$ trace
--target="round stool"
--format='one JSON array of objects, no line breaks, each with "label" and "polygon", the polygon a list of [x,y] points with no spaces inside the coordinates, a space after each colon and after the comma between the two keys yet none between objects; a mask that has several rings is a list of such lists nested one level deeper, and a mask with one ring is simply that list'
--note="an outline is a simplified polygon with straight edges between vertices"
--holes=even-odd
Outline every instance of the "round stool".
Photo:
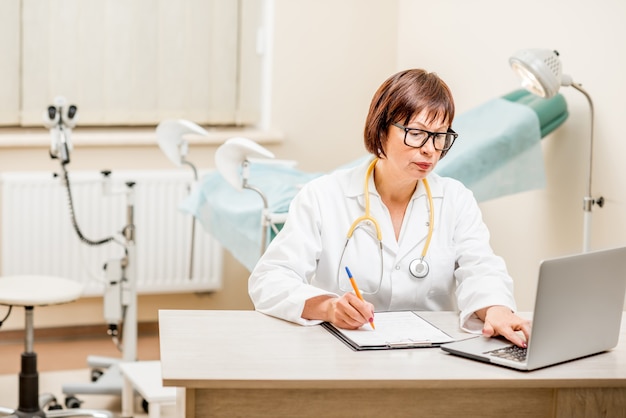
[{"label": "round stool", "polygon": [[[0,305],[21,306],[25,308],[25,349],[21,356],[21,367],[19,377],[19,406],[16,410],[0,407],[0,412],[11,414],[18,417],[47,417],[46,412],[42,411],[39,401],[39,386],[37,366],[37,356],[33,349],[34,334],[33,315],[34,307],[67,303],[78,299],[81,295],[84,286],[74,281],[60,277],[31,275],[24,275],[20,276],[0,277]],[[64,411],[51,411],[50,415],[57,417],[62,416]],[[70,412],[75,415],[76,410]]]}]

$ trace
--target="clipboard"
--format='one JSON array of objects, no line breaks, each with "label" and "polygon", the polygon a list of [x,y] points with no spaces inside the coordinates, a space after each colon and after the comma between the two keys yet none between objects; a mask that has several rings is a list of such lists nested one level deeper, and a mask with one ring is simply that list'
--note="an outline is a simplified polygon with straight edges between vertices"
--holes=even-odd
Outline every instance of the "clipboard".
[{"label": "clipboard", "polygon": [[327,322],[320,324],[328,331],[355,351],[398,349],[437,347],[443,344],[455,341],[452,337],[431,323],[425,320],[416,311],[394,311],[390,312],[379,312],[375,313],[376,330],[372,329],[370,325],[366,324],[357,330],[350,330],[338,328]]}]

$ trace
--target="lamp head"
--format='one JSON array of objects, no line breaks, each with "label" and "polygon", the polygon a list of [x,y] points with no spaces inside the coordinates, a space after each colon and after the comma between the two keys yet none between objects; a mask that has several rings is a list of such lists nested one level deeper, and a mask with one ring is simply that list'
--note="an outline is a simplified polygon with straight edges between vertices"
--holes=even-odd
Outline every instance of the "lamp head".
[{"label": "lamp head", "polygon": [[513,56],[509,58],[509,62],[512,68],[522,80],[522,87],[536,95],[545,98],[550,98],[557,94],[560,86],[568,86],[572,84],[572,78],[563,74],[558,52],[545,49],[528,49],[516,52]]},{"label": "lamp head", "polygon": [[156,129],[157,141],[159,146],[169,160],[171,160],[175,165],[180,166],[184,161],[188,151],[188,142],[182,137],[186,134],[196,134],[206,136],[209,134],[205,129],[191,121],[180,119],[175,120],[174,119],[161,121]]}]

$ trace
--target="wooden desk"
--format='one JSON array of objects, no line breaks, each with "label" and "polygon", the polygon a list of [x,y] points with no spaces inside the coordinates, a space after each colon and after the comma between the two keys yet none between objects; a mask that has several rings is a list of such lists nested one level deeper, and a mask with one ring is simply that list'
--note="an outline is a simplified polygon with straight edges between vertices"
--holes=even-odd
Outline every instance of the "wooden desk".
[{"label": "wooden desk", "polygon": [[[607,353],[531,372],[519,372],[450,355],[437,348],[354,352],[323,328],[299,326],[252,311],[205,311],[161,310],[159,314],[160,350],[164,386],[180,386],[178,406],[187,417],[366,417],[458,417],[621,417],[626,416],[626,321],[622,320],[622,331],[619,346]],[[457,315],[450,312],[424,312],[425,317],[449,333],[459,335]]]}]

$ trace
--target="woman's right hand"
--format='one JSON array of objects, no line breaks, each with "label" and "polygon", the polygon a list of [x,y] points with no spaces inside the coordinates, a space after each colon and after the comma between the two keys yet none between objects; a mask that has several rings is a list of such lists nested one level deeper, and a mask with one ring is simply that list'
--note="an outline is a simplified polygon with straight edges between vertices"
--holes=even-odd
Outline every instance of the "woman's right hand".
[{"label": "woman's right hand", "polygon": [[329,301],[328,312],[328,321],[337,327],[347,329],[357,329],[369,322],[373,321],[374,315],[374,305],[360,299],[354,293],[347,293],[342,296],[337,298],[333,298]]},{"label": "woman's right hand", "polygon": [[305,301],[305,305],[301,316],[305,319],[314,320],[319,320],[329,322],[339,328],[350,329],[357,329],[369,322],[374,316],[374,308],[373,304],[360,300],[354,293],[347,293],[340,297],[325,295],[316,296]]}]

